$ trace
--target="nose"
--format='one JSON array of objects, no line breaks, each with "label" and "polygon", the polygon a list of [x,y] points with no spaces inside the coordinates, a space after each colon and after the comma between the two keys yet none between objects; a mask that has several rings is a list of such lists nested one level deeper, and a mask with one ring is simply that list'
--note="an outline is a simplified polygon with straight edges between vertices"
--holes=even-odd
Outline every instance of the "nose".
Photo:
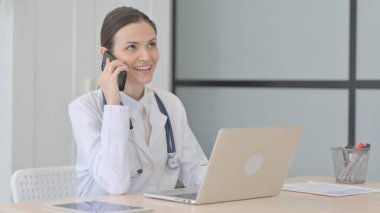
[{"label": "nose", "polygon": [[146,48],[142,48],[139,55],[139,60],[144,61],[148,61],[152,58],[151,57],[149,50]]}]

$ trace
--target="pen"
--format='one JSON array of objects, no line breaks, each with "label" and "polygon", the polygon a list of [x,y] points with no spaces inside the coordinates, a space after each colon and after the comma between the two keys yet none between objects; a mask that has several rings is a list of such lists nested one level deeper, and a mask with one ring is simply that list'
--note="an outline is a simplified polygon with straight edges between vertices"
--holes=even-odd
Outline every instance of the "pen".
[{"label": "pen", "polygon": [[[359,158],[357,162],[356,161],[356,166],[352,169],[354,169],[349,177],[349,181],[358,180],[364,180],[365,178],[366,171],[368,159],[367,151],[368,153],[370,146],[370,144],[368,143],[363,147],[365,150],[360,151]],[[364,164],[364,168],[362,168],[363,166]]]},{"label": "pen", "polygon": [[362,143],[360,143],[357,148],[360,149],[364,148],[366,146]]},{"label": "pen", "polygon": [[[359,150],[356,150],[354,154],[353,152],[352,158],[350,155],[349,157],[349,161],[347,165],[345,165],[345,167],[339,176],[338,179],[342,181],[349,181],[352,177],[352,173],[355,166],[358,162],[357,161],[359,160],[361,153]],[[364,147],[366,146],[362,143],[360,143],[357,148],[358,149],[366,148]],[[355,176],[357,173],[358,172],[355,172]],[[346,148],[345,150],[347,150]]]},{"label": "pen", "polygon": [[345,167],[348,165],[349,160],[348,151],[347,152],[348,148],[349,147],[346,147],[342,149],[343,155],[343,159]]}]

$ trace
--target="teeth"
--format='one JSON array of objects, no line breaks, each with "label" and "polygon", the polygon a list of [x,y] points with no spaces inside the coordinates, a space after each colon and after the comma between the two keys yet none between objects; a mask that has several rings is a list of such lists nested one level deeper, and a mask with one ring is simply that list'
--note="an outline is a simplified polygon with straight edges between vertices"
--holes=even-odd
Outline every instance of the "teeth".
[{"label": "teeth", "polygon": [[149,70],[151,67],[151,65],[146,65],[142,66],[135,66],[134,69],[144,71],[145,70]]}]

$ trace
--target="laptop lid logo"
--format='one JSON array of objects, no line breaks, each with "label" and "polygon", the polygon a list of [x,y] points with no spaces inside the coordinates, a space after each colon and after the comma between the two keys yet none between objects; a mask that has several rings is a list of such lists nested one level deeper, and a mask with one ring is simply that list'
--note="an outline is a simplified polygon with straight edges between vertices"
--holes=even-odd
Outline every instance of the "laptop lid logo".
[{"label": "laptop lid logo", "polygon": [[244,169],[246,174],[248,175],[252,175],[259,171],[262,166],[263,162],[263,158],[262,155],[254,154],[246,161]]}]

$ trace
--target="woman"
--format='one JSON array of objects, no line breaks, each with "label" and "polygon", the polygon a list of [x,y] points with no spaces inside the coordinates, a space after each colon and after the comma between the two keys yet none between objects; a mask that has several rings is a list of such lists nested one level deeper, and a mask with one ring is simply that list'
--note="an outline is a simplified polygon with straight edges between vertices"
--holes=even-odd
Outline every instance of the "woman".
[{"label": "woman", "polygon": [[[185,110],[181,102],[176,96],[169,92],[153,88],[147,84],[151,82],[159,57],[155,24],[145,14],[131,7],[120,7],[110,12],[105,18],[101,31],[101,55],[110,54],[115,60],[106,59],[104,69],[99,79],[100,88],[76,99],[69,106],[69,113],[77,146],[77,160],[78,196],[113,194],[122,194],[136,192],[172,189],[179,180],[186,187],[192,187],[199,186],[205,174],[208,162],[188,124]],[[119,91],[118,77],[121,72],[128,72],[123,91]],[[173,146],[175,150],[173,155]]]}]

